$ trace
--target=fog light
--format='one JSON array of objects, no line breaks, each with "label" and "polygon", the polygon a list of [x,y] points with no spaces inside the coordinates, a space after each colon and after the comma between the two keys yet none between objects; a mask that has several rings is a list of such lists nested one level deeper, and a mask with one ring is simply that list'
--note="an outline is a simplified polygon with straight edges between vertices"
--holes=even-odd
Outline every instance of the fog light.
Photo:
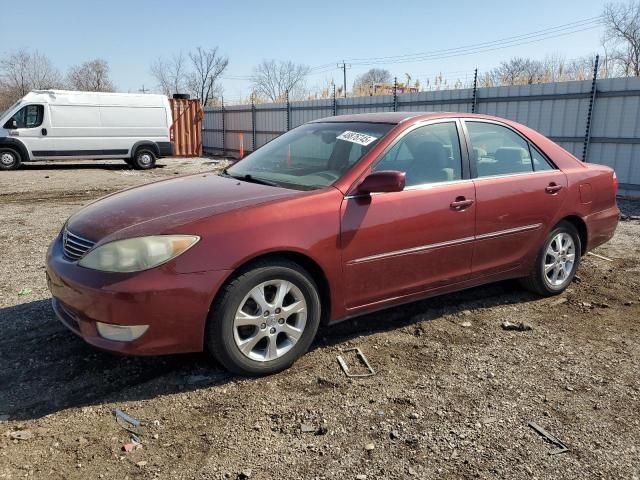
[{"label": "fog light", "polygon": [[127,342],[136,340],[146,332],[149,326],[145,325],[126,326],[102,323],[103,322],[96,322],[97,330],[101,337],[109,340]]}]

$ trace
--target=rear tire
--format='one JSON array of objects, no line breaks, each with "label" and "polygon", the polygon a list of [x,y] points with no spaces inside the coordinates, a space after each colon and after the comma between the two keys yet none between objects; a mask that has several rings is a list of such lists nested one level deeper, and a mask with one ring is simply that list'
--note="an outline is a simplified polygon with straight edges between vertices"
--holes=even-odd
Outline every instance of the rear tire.
[{"label": "rear tire", "polygon": [[19,168],[21,164],[21,158],[19,153],[14,150],[4,148],[0,150],[0,170],[14,170]]},{"label": "rear tire", "polygon": [[210,311],[205,334],[206,349],[228,370],[241,375],[255,376],[273,374],[289,367],[308,350],[316,334],[321,319],[321,304],[317,287],[311,276],[300,265],[285,259],[258,261],[242,270],[222,288]]},{"label": "rear tire", "polygon": [[522,285],[527,289],[542,296],[551,296],[560,294],[566,289],[573,279],[580,263],[582,245],[578,231],[571,223],[562,220],[548,235],[543,246],[536,259],[534,268],[529,276],[521,280]]},{"label": "rear tire", "polygon": [[134,156],[130,160],[130,165],[134,168],[140,170],[144,170],[151,169],[155,167],[156,159],[154,152],[150,149],[146,147],[142,147],[135,151]]}]

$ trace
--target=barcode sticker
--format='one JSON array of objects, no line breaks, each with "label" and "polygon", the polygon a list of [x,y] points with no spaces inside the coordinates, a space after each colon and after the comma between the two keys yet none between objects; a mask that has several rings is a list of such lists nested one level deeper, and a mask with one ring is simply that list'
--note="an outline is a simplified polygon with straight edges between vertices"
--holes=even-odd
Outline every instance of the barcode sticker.
[{"label": "barcode sticker", "polygon": [[361,145],[366,146],[378,139],[375,137],[368,135],[351,131],[346,131],[336,137],[338,140],[342,140],[354,143]]}]

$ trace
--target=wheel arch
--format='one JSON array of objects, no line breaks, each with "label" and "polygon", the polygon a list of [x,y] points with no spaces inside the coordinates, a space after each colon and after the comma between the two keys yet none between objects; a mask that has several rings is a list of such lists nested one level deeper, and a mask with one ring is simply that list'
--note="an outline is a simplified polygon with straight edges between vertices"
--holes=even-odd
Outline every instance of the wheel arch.
[{"label": "wheel arch", "polygon": [[576,215],[569,215],[562,218],[559,223],[563,221],[567,222],[573,225],[576,229],[580,237],[581,247],[581,255],[585,255],[587,251],[588,235],[588,231],[586,223],[580,216]]},{"label": "wheel arch", "polygon": [[0,140],[0,148],[10,149],[14,151],[20,155],[20,160],[23,162],[30,161],[30,157],[29,152],[26,146],[21,142],[13,138],[4,138]]},{"label": "wheel arch", "polygon": [[235,268],[227,277],[212,300],[211,305],[214,304],[223,288],[227,283],[233,280],[238,272],[249,268],[252,264],[260,261],[269,260],[285,259],[294,262],[306,270],[312,277],[318,288],[322,307],[321,323],[324,324],[328,323],[331,312],[331,291],[328,278],[323,268],[311,257],[303,253],[290,250],[280,250],[267,252],[245,260]]},{"label": "wheel arch", "polygon": [[131,150],[130,157],[134,158],[138,149],[142,147],[149,147],[153,152],[157,158],[160,157],[160,150],[157,144],[154,142],[146,140],[142,140],[144,141],[139,141],[134,144]]}]

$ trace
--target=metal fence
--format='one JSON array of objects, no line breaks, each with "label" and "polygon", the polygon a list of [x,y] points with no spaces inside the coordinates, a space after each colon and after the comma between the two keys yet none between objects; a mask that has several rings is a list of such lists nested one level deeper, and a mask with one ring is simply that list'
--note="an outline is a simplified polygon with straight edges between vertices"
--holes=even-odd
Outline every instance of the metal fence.
[{"label": "metal fence", "polygon": [[616,170],[620,184],[620,194],[640,196],[640,79],[632,77],[530,85],[434,91],[395,95],[367,97],[334,98],[270,104],[242,105],[205,108],[203,143],[205,152],[213,154],[226,154],[238,152],[242,147],[246,153],[259,147],[288,130],[311,120],[334,115],[390,111],[447,111],[489,114],[513,120],[529,126],[554,140],[581,160],[608,165]]}]

